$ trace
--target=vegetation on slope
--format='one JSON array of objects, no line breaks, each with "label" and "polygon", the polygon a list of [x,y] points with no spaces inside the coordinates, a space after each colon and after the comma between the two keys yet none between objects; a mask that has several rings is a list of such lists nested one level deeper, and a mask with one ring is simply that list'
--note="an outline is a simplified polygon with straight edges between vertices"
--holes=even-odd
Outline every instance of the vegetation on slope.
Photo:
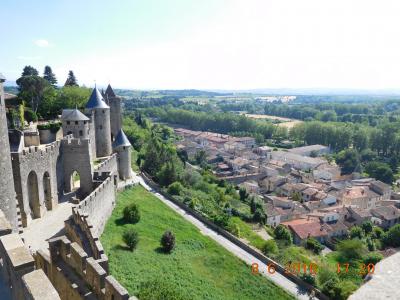
[{"label": "vegetation on slope", "polygon": [[[152,299],[202,299],[247,299],[251,300],[262,299],[294,299],[261,275],[252,275],[250,267],[228,252],[209,238],[202,235],[196,227],[186,221],[151,194],[141,187],[136,187],[119,194],[116,207],[111,217],[108,221],[101,239],[110,263],[110,272],[130,293],[138,296],[141,300]],[[125,224],[122,219],[124,207],[132,203],[138,204],[142,217],[137,224]],[[160,251],[160,239],[165,230],[172,230],[176,236],[176,247],[170,255]],[[123,232],[128,228],[133,228],[138,232],[140,240],[134,252],[128,251],[122,239]]]}]

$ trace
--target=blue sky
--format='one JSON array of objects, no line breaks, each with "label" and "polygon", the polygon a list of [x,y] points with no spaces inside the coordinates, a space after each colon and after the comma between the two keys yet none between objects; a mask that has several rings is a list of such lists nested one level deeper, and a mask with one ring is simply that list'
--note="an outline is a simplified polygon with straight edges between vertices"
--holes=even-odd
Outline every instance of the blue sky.
[{"label": "blue sky", "polygon": [[400,87],[400,45],[399,38],[400,34],[399,1],[357,0],[322,1],[318,0],[166,0],[106,1],[42,1],[2,0],[0,6],[4,44],[0,48],[0,71],[11,81],[19,77],[24,65],[32,65],[41,72],[46,64],[52,67],[61,83],[65,81],[68,70],[73,69],[80,84],[91,86],[96,82],[101,86],[111,82],[115,87],[141,89],[169,88],[230,89],[277,88],[394,88]]}]

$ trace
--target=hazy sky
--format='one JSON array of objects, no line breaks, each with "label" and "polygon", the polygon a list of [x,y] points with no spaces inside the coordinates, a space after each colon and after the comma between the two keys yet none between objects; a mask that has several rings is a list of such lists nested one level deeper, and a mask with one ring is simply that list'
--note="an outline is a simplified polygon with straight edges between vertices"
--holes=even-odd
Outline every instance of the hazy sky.
[{"label": "hazy sky", "polygon": [[400,0],[200,0],[74,1],[41,1],[1,0],[0,13],[2,36],[0,47],[0,70],[10,81],[18,78],[24,65],[30,64],[42,72],[46,63],[52,67],[60,83],[64,83],[68,70],[74,70],[80,84],[92,86],[95,80],[101,86],[111,82],[114,87],[139,89],[158,88],[173,89],[188,88],[211,89],[294,88],[400,88]]}]

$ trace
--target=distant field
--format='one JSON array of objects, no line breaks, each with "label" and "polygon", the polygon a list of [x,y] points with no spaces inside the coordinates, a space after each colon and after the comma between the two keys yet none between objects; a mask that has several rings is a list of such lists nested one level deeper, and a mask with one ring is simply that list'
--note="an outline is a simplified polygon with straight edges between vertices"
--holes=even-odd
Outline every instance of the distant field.
[{"label": "distant field", "polygon": [[[111,217],[108,221],[101,239],[107,255],[109,259],[110,271],[132,295],[136,295],[142,300],[166,300],[170,299],[217,300],[246,299],[250,300],[283,299],[295,299],[264,277],[252,275],[250,271],[250,267],[227,251],[211,239],[201,234],[197,228],[185,220],[150,193],[141,187],[135,187],[119,194],[116,207]],[[134,202],[140,206],[141,218],[139,223],[133,225],[121,223],[122,210],[127,204]],[[166,255],[158,250],[161,234],[168,229],[172,230],[176,235],[176,248],[172,254]],[[140,240],[137,249],[133,252],[126,250],[121,237],[124,230],[129,227],[134,228],[139,234]],[[177,295],[161,298],[155,295],[161,290],[169,290]]]},{"label": "distant field", "polygon": [[301,123],[304,121],[298,120],[282,117],[269,115],[259,114],[245,114],[247,117],[257,119],[265,119],[276,120],[280,122],[281,123],[277,123],[278,126],[287,127],[287,128],[291,128],[296,125]]}]

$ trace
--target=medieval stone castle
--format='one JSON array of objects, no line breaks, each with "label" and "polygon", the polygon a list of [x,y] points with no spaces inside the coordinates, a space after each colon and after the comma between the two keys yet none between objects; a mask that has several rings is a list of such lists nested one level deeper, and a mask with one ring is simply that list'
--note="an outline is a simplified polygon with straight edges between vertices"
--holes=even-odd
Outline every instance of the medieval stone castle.
[{"label": "medieval stone castle", "polygon": [[[116,191],[123,186],[132,177],[131,164],[131,146],[122,129],[121,100],[109,85],[105,92],[100,92],[95,86],[83,112],[77,109],[64,109],[61,116],[62,127],[57,133],[50,130],[8,130],[3,85],[5,79],[0,73],[0,276],[9,292],[9,299],[129,299],[128,293],[108,272],[108,261],[99,239],[107,219],[111,215],[116,199]],[[66,201],[74,203],[70,217],[66,222],[61,234],[48,239],[48,248],[32,251],[25,244],[21,234],[32,225],[33,220],[44,217],[61,203]]]}]

